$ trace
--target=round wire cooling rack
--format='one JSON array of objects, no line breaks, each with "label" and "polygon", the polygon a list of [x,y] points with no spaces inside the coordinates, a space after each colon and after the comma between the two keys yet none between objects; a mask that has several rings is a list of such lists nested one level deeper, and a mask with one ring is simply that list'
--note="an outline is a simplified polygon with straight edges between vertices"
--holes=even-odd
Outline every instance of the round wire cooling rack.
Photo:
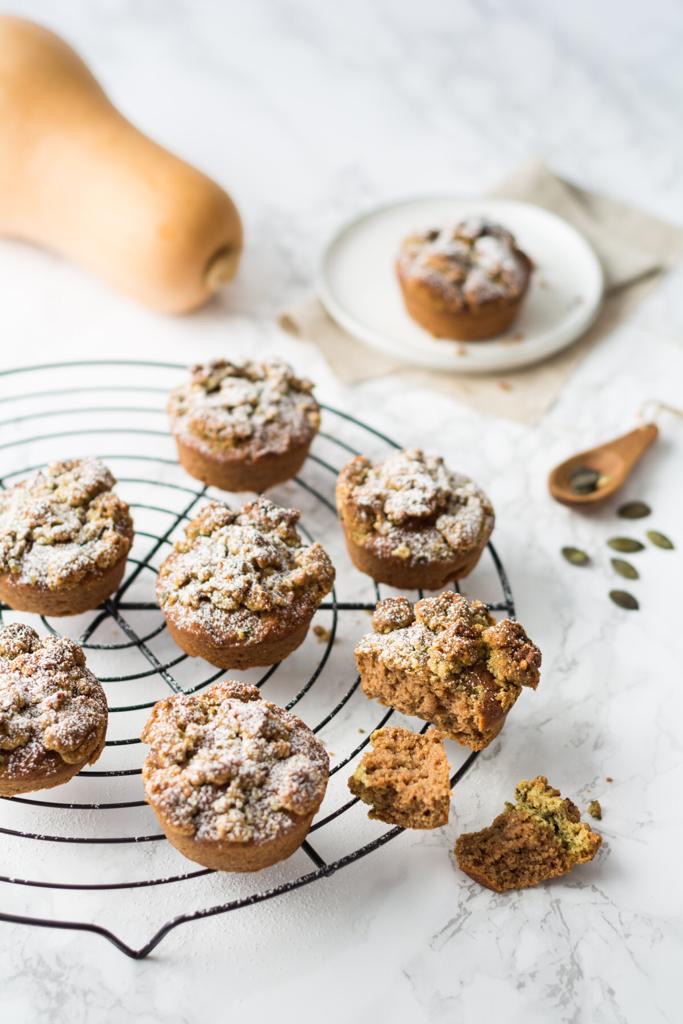
[{"label": "round wire cooling rack", "polygon": [[[131,506],[137,534],[119,593],[91,613],[67,618],[45,619],[0,607],[0,622],[29,621],[39,630],[71,636],[85,648],[89,666],[103,683],[110,707],[106,748],[98,763],[44,798],[40,793],[0,800],[2,921],[99,934],[131,958],[144,958],[178,925],[265,901],[327,877],[384,846],[404,830],[370,821],[356,797],[349,800],[346,777],[376,728],[403,717],[364,698],[354,669],[353,650],[378,599],[395,591],[376,585],[351,567],[336,520],[333,486],[340,467],[355,453],[377,456],[399,446],[379,431],[340,410],[323,405],[323,427],[298,478],[268,493],[276,502],[301,509],[301,533],[324,544],[338,570],[334,591],[318,612],[304,645],[284,662],[262,671],[230,672],[230,676],[257,684],[269,699],[297,712],[327,745],[332,765],[327,796],[302,848],[287,861],[253,875],[233,875],[192,867],[166,841],[142,796],[140,730],[153,704],[170,692],[195,693],[226,674],[200,659],[189,658],[174,645],[154,600],[155,573],[174,540],[205,498],[243,501],[199,484],[180,469],[166,423],[165,402],[169,388],[183,379],[183,365],[109,360],[49,364],[0,372],[0,486],[7,487],[56,459],[96,454],[109,464],[118,480],[117,491]],[[468,592],[485,600],[491,610],[515,615],[509,582],[495,548],[489,543],[487,556],[467,582]],[[457,766],[450,783],[455,786],[478,756],[449,743],[449,759]],[[121,938],[132,930],[137,941]]]}]

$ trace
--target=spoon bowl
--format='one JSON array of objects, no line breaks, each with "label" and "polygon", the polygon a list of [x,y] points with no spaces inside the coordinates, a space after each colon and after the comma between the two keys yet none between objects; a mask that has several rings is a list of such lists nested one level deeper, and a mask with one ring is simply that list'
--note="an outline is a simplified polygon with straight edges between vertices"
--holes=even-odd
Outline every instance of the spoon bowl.
[{"label": "spoon bowl", "polygon": [[[595,507],[605,502],[620,489],[641,457],[657,438],[659,429],[653,422],[643,425],[628,433],[591,449],[575,454],[554,468],[549,475],[548,485],[551,496],[557,501],[568,506],[578,508]],[[571,486],[573,474],[580,468],[589,468],[601,474],[597,487],[588,493],[575,493]]]}]

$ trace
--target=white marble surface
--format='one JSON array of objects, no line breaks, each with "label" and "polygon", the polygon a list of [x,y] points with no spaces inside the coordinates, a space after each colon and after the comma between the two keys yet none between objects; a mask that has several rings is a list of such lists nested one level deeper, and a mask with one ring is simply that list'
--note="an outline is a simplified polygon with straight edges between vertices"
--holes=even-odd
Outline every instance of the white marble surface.
[{"label": "white marble surface", "polygon": [[[674,275],[581,367],[550,414],[534,429],[479,417],[441,397],[419,394],[407,421],[405,395],[383,380],[341,393],[315,353],[280,335],[269,321],[275,311],[309,291],[320,246],[335,223],[374,200],[436,188],[475,193],[533,151],[581,183],[629,199],[673,220],[683,221],[681,11],[676,1],[545,4],[539,0],[442,3],[437,0],[328,3],[90,0],[27,0],[10,6],[60,29],[82,50],[116,101],[140,126],[197,163],[231,189],[244,212],[248,243],[242,274],[225,299],[193,318],[171,321],[140,311],[46,254],[3,243],[0,247],[2,365],[73,358],[86,352],[188,361],[223,351],[280,351],[319,380],[324,394],[406,442],[437,446],[487,487],[499,512],[496,540],[512,579],[520,617],[544,650],[544,678],[538,693],[524,695],[506,729],[457,790],[450,826],[433,834],[409,834],[331,879],[271,903],[175,930],[148,962],[132,963],[98,937],[0,924],[2,1019],[30,1024],[141,1021],[175,1024],[240,1016],[252,1020],[365,1022],[379,1015],[392,1021],[673,1022],[681,1019],[679,981],[683,933],[680,876],[682,770],[680,656],[674,623],[680,592],[680,555],[651,549],[638,556],[640,613],[623,613],[606,599],[611,579],[604,539],[618,529],[613,514],[581,518],[549,502],[543,481],[548,468],[571,449],[630,427],[641,400],[653,396],[681,403],[683,376],[681,274]],[[542,772],[583,806],[594,796],[603,802],[605,848],[595,862],[556,884],[503,898],[484,891],[458,873],[449,855],[457,830],[482,826],[498,810],[518,779]],[[663,441],[634,477],[627,495],[646,496],[656,511],[652,522],[680,543],[681,423],[665,422]],[[594,569],[571,569],[557,553],[568,542],[595,552]]]}]

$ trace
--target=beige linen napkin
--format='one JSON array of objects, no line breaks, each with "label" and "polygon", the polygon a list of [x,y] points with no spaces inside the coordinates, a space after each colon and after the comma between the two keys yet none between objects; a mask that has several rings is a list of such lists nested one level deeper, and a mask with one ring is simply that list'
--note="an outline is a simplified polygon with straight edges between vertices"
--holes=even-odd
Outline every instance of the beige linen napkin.
[{"label": "beige linen napkin", "polygon": [[351,337],[328,316],[318,298],[312,297],[279,317],[280,325],[293,335],[318,345],[336,375],[347,384],[391,374],[409,386],[430,387],[446,393],[480,411],[527,423],[536,422],[556,400],[566,379],[597,342],[622,321],[650,289],[658,274],[670,267],[683,252],[683,229],[612,199],[575,187],[553,174],[541,160],[529,159],[490,194],[494,196],[528,201],[551,210],[573,224],[590,242],[602,262],[606,283],[606,298],[597,320],[581,340],[540,364],[504,373],[469,376],[418,369],[380,353]]}]

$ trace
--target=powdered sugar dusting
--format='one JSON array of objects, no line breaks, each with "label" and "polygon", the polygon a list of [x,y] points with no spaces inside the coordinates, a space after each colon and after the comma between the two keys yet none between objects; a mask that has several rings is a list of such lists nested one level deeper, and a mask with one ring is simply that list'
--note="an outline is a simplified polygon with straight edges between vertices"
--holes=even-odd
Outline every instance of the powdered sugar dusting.
[{"label": "powdered sugar dusting", "polygon": [[230,841],[235,843],[264,842],[286,834],[299,817],[314,813],[325,794],[330,763],[325,749],[303,722],[292,714],[262,699],[256,687],[228,681],[213,685],[200,695],[177,695],[157,703],[141,737],[151,747],[142,769],[146,796],[159,815],[177,829],[200,840]]},{"label": "powdered sugar dusting", "polygon": [[127,504],[111,492],[116,481],[106,466],[97,459],[87,458],[53,463],[35,476],[0,493],[0,573],[10,573],[19,583],[45,587],[52,590],[74,585],[93,572],[107,570],[129,551],[133,527]]},{"label": "powdered sugar dusting", "polygon": [[160,569],[157,586],[157,596],[161,610],[186,629],[199,625],[217,643],[258,643],[275,629],[289,632],[311,615],[334,582],[334,567],[320,544],[304,545],[296,527],[299,511],[280,508],[264,497],[246,505],[238,512],[219,502],[209,503],[187,527],[184,539],[179,541]]},{"label": "powdered sugar dusting", "polygon": [[93,674],[86,668],[83,650],[68,638],[49,636],[41,639],[31,627],[21,624],[12,624],[0,631],[0,777],[15,779],[36,772],[47,775],[54,773],[63,761],[68,764],[83,763],[99,750],[107,720],[107,703],[103,689]]},{"label": "powdered sugar dusting", "polygon": [[454,309],[462,310],[502,299],[514,300],[520,297],[526,288],[530,271],[530,261],[516,246],[514,237],[509,231],[482,218],[471,217],[456,225],[411,236],[403,242],[398,260],[399,271],[407,277],[421,281],[438,291]]},{"label": "powdered sugar dusting", "polygon": [[296,446],[309,443],[319,428],[320,420],[319,407],[312,394],[313,386],[308,380],[297,377],[291,367],[282,361],[234,363],[225,359],[193,366],[190,381],[171,392],[168,408],[173,433],[209,454],[218,452],[235,451],[253,459],[269,454],[281,454]]},{"label": "powdered sugar dusting", "polygon": [[487,497],[470,479],[449,469],[440,457],[427,456],[419,449],[400,450],[375,466],[364,456],[356,457],[341,470],[338,486],[338,504],[345,523],[355,541],[383,556],[397,556],[414,565],[466,556],[484,545],[493,529],[494,519],[493,509]]}]

